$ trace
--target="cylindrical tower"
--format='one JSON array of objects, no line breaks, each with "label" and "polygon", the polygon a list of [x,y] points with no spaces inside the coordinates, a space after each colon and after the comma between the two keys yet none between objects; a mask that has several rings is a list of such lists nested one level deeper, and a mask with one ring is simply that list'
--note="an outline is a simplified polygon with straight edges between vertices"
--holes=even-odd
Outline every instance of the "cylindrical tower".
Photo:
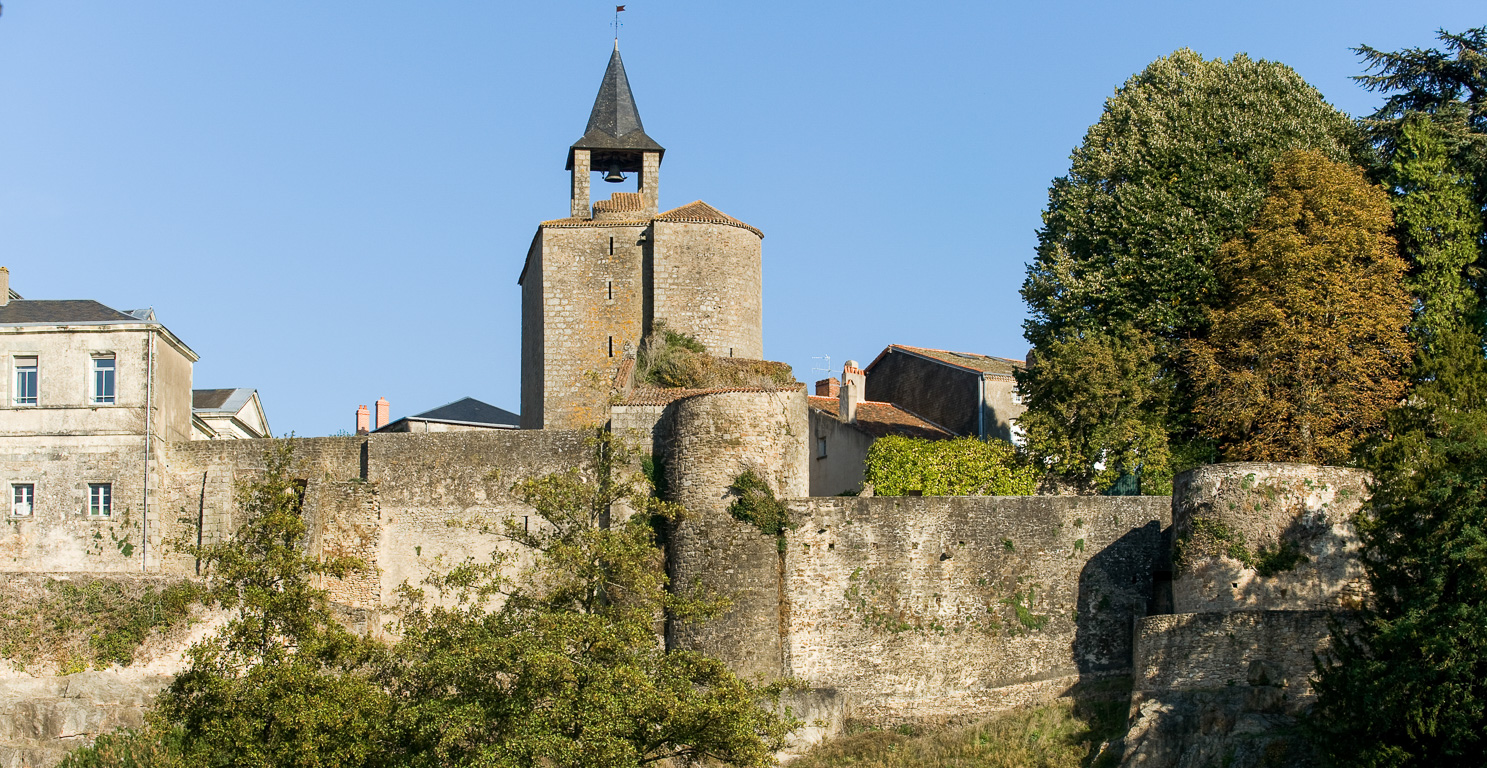
[{"label": "cylindrical tower", "polygon": [[669,541],[669,569],[674,589],[685,590],[695,585],[731,599],[730,609],[714,619],[698,623],[670,622],[667,633],[668,646],[698,650],[725,661],[740,676],[773,679],[784,674],[781,611],[781,554],[779,537],[734,518],[728,509],[735,499],[729,489],[744,471],[752,471],[766,482],[778,499],[808,496],[807,415],[804,386],[794,389],[717,392],[689,397],[674,404],[674,440],[666,471],[673,499],[685,506],[688,515],[674,528]]},{"label": "cylindrical tower", "polygon": [[650,320],[663,320],[671,329],[697,338],[714,356],[763,359],[761,232],[699,201],[659,214],[653,221],[651,280],[653,303]]},{"label": "cylindrical tower", "polygon": [[1357,607],[1365,593],[1364,571],[1358,558],[1359,540],[1351,520],[1368,496],[1369,473],[1357,469],[1289,463],[1228,463],[1201,467],[1178,476],[1173,485],[1173,601],[1175,613],[1281,610],[1322,610]]}]

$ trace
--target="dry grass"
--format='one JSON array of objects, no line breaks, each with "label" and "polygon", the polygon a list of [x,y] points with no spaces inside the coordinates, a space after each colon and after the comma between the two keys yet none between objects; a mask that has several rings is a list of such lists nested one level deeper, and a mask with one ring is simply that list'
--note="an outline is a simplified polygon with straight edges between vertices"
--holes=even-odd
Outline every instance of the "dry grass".
[{"label": "dry grass", "polygon": [[820,746],[790,764],[789,768],[922,768],[945,766],[968,768],[1072,768],[1113,767],[1118,762],[1112,754],[1101,755],[1101,745],[1124,734],[1127,705],[1124,699],[1106,697],[1091,701],[1061,699],[1041,707],[1014,710],[968,727],[919,735],[907,735],[897,732],[873,731],[845,737]]},{"label": "dry grass", "polygon": [[203,586],[177,578],[75,576],[63,579],[17,574],[0,581],[0,655],[16,667],[35,674],[68,674],[92,668],[103,669],[112,664],[130,666],[142,645],[153,636],[183,629],[204,596]]},{"label": "dry grass", "polygon": [[693,337],[673,331],[657,320],[652,332],[642,343],[637,355],[635,378],[637,384],[668,388],[705,389],[728,387],[784,387],[796,383],[789,365],[779,362],[716,357],[706,353],[705,347]]}]

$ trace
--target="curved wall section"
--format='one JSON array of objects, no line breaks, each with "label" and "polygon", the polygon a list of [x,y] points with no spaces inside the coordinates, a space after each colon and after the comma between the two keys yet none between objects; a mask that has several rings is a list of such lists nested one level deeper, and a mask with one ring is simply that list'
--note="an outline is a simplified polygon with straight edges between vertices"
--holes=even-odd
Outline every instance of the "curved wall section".
[{"label": "curved wall section", "polygon": [[1305,464],[1248,462],[1203,466],[1175,478],[1173,502],[1173,604],[1176,613],[1276,610],[1321,610],[1358,607],[1364,593],[1364,573],[1358,558],[1359,540],[1351,520],[1367,497],[1368,473],[1362,470]]},{"label": "curved wall section", "polygon": [[653,302],[651,319],[664,321],[673,329],[696,337],[715,356],[762,359],[762,297],[761,238],[754,230],[726,224],[658,221],[653,222],[654,241],[652,270]]},{"label": "curved wall section", "polygon": [[804,388],[792,390],[720,392],[689,397],[674,404],[674,436],[666,471],[673,499],[686,507],[688,515],[672,530],[669,543],[669,571],[678,590],[694,585],[729,597],[732,605],[724,614],[703,623],[670,622],[667,633],[668,646],[698,650],[725,661],[736,673],[748,677],[776,678],[783,673],[781,599],[782,556],[778,538],[733,518],[728,509],[734,498],[727,488],[747,469],[767,480],[778,499],[808,496],[808,469],[805,439],[808,431]]}]

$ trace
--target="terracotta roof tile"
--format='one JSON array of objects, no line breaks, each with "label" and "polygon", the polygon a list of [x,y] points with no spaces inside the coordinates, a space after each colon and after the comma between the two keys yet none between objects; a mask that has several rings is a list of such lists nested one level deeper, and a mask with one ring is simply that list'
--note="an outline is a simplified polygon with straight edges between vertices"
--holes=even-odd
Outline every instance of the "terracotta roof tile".
[{"label": "terracotta roof tile", "polygon": [[708,223],[729,225],[749,230],[762,238],[763,234],[760,230],[723,213],[705,202],[699,200],[659,214],[654,218],[661,221],[688,223]]},{"label": "terracotta roof tile", "polygon": [[593,205],[593,209],[597,212],[642,212],[645,206],[643,196],[638,192],[614,192],[609,199],[596,201]]},{"label": "terracotta roof tile", "polygon": [[[898,435],[928,439],[947,439],[955,437],[953,433],[913,413],[894,404],[874,401],[863,401],[858,403],[856,427],[875,438],[890,435]],[[809,406],[839,420],[839,398],[809,396],[808,401]]]},{"label": "terracotta roof tile", "polygon": [[616,404],[620,405],[649,406],[664,405],[689,397],[703,395],[725,393],[768,393],[784,391],[798,391],[804,388],[805,384],[797,382],[794,386],[777,388],[761,387],[738,387],[703,389],[667,389],[648,387],[635,389],[632,394]]},{"label": "terracotta roof tile", "polygon": [[973,353],[965,353],[893,344],[888,349],[899,349],[941,362],[989,375],[1011,377],[1014,371],[1025,367],[1024,361],[990,356]]}]

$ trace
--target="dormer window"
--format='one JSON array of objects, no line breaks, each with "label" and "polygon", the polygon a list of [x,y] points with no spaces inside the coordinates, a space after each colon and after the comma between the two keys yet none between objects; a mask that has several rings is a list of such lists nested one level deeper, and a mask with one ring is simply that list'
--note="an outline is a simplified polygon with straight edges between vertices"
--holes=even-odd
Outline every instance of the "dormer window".
[{"label": "dormer window", "polygon": [[38,357],[15,357],[14,362],[14,381],[13,404],[19,406],[34,406],[38,404]]},{"label": "dormer window", "polygon": [[112,353],[105,355],[94,355],[92,359],[92,373],[91,404],[96,405],[111,405],[116,403],[115,386],[115,357]]}]

